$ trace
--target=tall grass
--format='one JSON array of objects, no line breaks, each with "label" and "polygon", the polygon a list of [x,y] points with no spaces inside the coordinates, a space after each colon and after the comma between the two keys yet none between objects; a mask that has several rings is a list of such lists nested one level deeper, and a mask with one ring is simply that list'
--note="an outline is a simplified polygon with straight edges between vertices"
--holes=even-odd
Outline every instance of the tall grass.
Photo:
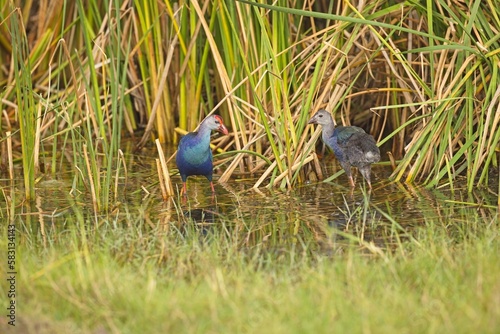
[{"label": "tall grass", "polygon": [[[80,0],[76,2],[60,1],[43,9],[31,2],[10,1],[1,8],[0,61],[5,64],[0,74],[0,82],[6,89],[0,95],[4,116],[17,129],[37,122],[38,131],[19,132],[17,139],[34,132],[32,141],[21,143],[25,149],[33,149],[36,162],[36,145],[52,148],[51,161],[45,161],[55,176],[63,161],[60,151],[70,151],[75,169],[75,183],[80,191],[94,179],[95,185],[91,195],[99,210],[109,207],[113,170],[122,135],[142,136],[139,147],[157,138],[164,142],[175,143],[179,134],[192,130],[210,112],[219,112],[231,127],[231,135],[216,142],[218,153],[224,153],[222,183],[236,175],[249,173],[258,176],[255,186],[289,188],[322,174],[315,152],[319,132],[306,124],[310,115],[320,107],[333,111],[337,123],[361,126],[374,135],[384,151],[389,151],[398,163],[392,179],[423,183],[431,187],[444,184],[454,185],[459,175],[466,175],[468,189],[489,183],[490,173],[498,164],[496,155],[500,138],[498,104],[498,54],[499,8],[495,2],[475,0],[468,6],[450,6],[444,1],[371,2],[277,1],[271,5],[264,1],[194,1],[186,2],[95,1]],[[33,118],[27,121],[16,118],[15,110],[28,107]],[[25,168],[27,182],[35,182],[36,169]],[[22,55],[12,46],[25,40]],[[16,74],[31,73],[21,81]],[[88,157],[83,156],[83,144],[87,147]],[[7,122],[2,122],[2,132],[7,131]],[[10,15],[16,5],[21,9]],[[30,164],[26,155],[22,163]]]},{"label": "tall grass", "polygon": [[35,176],[37,172],[38,152],[39,142],[40,138],[37,136],[39,124],[37,121],[40,117],[38,112],[42,106],[35,104],[33,88],[33,84],[31,76],[31,60],[29,56],[29,51],[27,37],[25,34],[25,29],[22,23],[22,18],[20,10],[12,10],[10,17],[12,22],[8,30],[11,32],[13,48],[12,49],[12,62],[14,70],[14,89],[17,107],[16,112],[19,125],[19,129],[21,144],[23,172],[25,195],[27,200],[32,200],[35,196]]},{"label": "tall grass", "polygon": [[[135,115],[131,110],[132,101],[129,94],[127,73],[130,63],[132,12],[121,7],[121,2],[105,2],[102,9],[82,1],[69,4],[62,1],[42,13],[49,17],[39,28],[47,28],[44,24],[56,20],[55,30],[48,29],[33,50],[17,55],[28,47],[21,38],[26,30],[22,24],[11,15],[3,22],[10,22],[17,34],[13,34],[12,61],[27,67],[16,71],[4,82],[16,84],[18,106],[23,108],[19,120],[23,151],[28,147],[31,160],[24,156],[22,161],[28,165],[24,166],[25,178],[31,185],[28,189],[34,192],[36,171],[33,167],[33,161],[38,161],[39,154],[37,148],[41,145],[52,145],[51,171],[52,177],[56,178],[66,156],[60,152],[67,150],[73,156],[69,163],[74,166],[74,191],[81,191],[85,186],[94,204],[95,211],[108,210],[111,200],[114,172],[119,162],[118,158],[123,125],[131,131],[135,126]],[[3,99],[7,102],[12,95],[8,88],[4,93]],[[32,3],[27,3],[22,12],[40,9],[29,7]],[[72,16],[81,18],[74,21],[66,20]],[[27,143],[26,136],[33,136]],[[62,10],[69,16],[60,15]],[[37,66],[28,67],[30,63]],[[34,36],[26,36],[28,40]],[[26,198],[34,199],[32,195]]]},{"label": "tall grass", "polygon": [[[338,99],[315,90],[315,81],[301,78],[319,99],[321,105],[335,112],[344,124],[365,125],[382,143],[392,139],[392,153],[401,160],[394,174],[396,180],[404,179],[408,182],[423,181],[430,186],[435,186],[444,179],[452,184],[459,174],[467,174],[469,192],[476,184],[485,184],[492,166],[496,166],[496,154],[499,138],[496,90],[498,80],[496,51],[498,43],[495,32],[500,28],[496,8],[492,2],[474,1],[471,7],[455,6],[451,8],[441,1],[426,1],[425,7],[413,2],[382,5],[375,3],[360,5],[345,3],[327,13],[295,9],[280,3],[276,6],[244,0],[239,2],[291,15],[326,19],[334,22],[319,34],[325,42],[303,57],[317,59],[326,63],[325,68],[333,72],[331,77],[320,76],[322,89],[342,91]],[[327,50],[332,47],[340,58],[330,63]],[[306,110],[298,113],[298,117],[309,114]],[[485,27],[480,33],[476,32],[477,26]],[[279,136],[286,141],[287,136]]]}]

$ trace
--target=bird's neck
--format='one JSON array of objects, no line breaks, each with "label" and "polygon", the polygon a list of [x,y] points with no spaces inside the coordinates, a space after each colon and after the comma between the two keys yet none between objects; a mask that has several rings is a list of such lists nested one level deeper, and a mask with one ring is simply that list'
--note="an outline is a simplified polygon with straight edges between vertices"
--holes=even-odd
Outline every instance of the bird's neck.
[{"label": "bird's neck", "polygon": [[333,135],[335,128],[333,122],[325,125],[322,125],[323,129],[322,130],[322,139],[325,141],[333,136]]},{"label": "bird's neck", "polygon": [[211,130],[208,128],[203,126],[203,123],[199,128],[196,137],[197,137],[197,141],[200,145],[201,146],[207,146],[210,144],[210,140]]}]

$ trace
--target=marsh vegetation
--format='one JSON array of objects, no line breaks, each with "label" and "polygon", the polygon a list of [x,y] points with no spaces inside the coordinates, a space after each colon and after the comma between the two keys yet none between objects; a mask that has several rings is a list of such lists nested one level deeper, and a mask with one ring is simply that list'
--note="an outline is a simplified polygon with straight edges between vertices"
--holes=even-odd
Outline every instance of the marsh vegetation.
[{"label": "marsh vegetation", "polygon": [[[32,333],[247,332],[297,333],[302,332],[494,332],[500,327],[499,204],[498,156],[500,135],[499,93],[500,7],[496,1],[320,1],[198,1],[34,1],[0,0],[0,211],[2,236],[7,235],[7,225],[15,225],[18,273],[18,326]],[[306,124],[313,113],[322,108],[331,112],[337,124],[360,126],[375,137],[384,161],[373,166],[373,192],[368,192],[358,175],[358,186],[352,191],[338,165],[318,139],[321,131]],[[217,197],[193,178],[187,199],[178,197],[180,180],[173,162],[177,140],[210,113],[222,115],[230,134],[213,138]],[[2,278],[0,301],[7,300]],[[12,330],[2,319],[0,331]],[[2,237],[0,247],[7,250],[7,239]]]}]

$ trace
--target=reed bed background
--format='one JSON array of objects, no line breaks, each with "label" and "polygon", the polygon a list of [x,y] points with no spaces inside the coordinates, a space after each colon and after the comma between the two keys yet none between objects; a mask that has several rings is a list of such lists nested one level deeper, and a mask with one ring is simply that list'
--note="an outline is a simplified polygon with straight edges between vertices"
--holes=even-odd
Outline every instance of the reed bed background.
[{"label": "reed bed background", "polygon": [[[250,174],[260,177],[254,186],[288,188],[321,174],[315,150],[319,132],[306,124],[311,114],[321,107],[333,112],[337,123],[361,126],[371,133],[396,162],[392,179],[423,183],[431,187],[445,183],[453,187],[460,174],[466,177],[468,190],[486,185],[498,166],[497,156],[500,131],[498,59],[500,50],[500,7],[496,1],[429,0],[425,1],[328,1],[277,0],[270,6],[267,1],[96,1],[0,1],[0,91],[2,161],[22,159],[27,198],[33,198],[32,187],[42,172],[56,174],[67,160],[74,166],[74,187],[90,193],[96,211],[108,208],[120,160],[120,141],[125,136],[137,137],[138,148],[157,140],[174,144],[185,130],[191,131],[208,113],[220,113],[231,129],[230,135],[215,141],[224,169],[219,181],[226,182],[235,175]],[[14,155],[7,158],[7,143],[11,139]]]}]

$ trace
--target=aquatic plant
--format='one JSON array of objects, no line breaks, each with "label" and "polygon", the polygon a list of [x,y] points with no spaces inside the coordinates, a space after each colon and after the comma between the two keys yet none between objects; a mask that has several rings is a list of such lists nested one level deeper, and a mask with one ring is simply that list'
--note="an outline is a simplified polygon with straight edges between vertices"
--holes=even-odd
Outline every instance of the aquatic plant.
[{"label": "aquatic plant", "polygon": [[[382,152],[389,152],[393,158],[394,180],[423,183],[431,187],[446,183],[452,186],[460,175],[466,176],[468,190],[478,185],[487,185],[492,171],[497,165],[497,149],[500,138],[498,104],[498,54],[499,8],[496,2],[475,0],[468,6],[459,4],[452,6],[441,0],[394,2],[372,2],[278,1],[271,5],[261,1],[192,1],[186,2],[96,1],[80,0],[76,2],[60,1],[42,9],[32,2],[10,1],[0,7],[0,63],[5,64],[0,74],[0,83],[4,88],[0,102],[3,111],[2,142],[7,130],[12,132],[14,161],[21,147],[26,182],[33,184],[40,175],[29,159],[40,159],[41,170],[46,165],[55,176],[68,156],[75,167],[75,190],[85,186],[99,210],[109,206],[118,150],[123,136],[142,136],[138,148],[157,138],[162,142],[176,143],[180,134],[192,129],[209,113],[216,111],[227,121],[231,136],[215,142],[224,164],[220,182],[227,182],[237,174],[259,175],[255,186],[290,188],[305,181],[322,177],[321,165],[315,153],[320,132],[307,125],[307,119],[321,107],[330,111],[338,124],[359,126],[376,138]],[[14,46],[25,42],[23,54],[16,53]],[[40,156],[37,146],[42,150],[51,149],[52,155]],[[27,133],[34,134],[32,140],[25,141]],[[33,116],[29,121],[19,117]],[[27,123],[33,130],[25,131]]]}]

